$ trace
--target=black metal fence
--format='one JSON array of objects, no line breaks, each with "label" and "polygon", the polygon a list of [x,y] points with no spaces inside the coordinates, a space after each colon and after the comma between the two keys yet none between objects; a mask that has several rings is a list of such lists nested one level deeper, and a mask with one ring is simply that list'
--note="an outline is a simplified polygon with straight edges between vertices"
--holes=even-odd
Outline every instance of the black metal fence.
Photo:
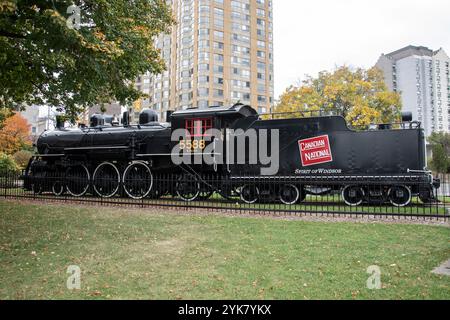
[{"label": "black metal fence", "polygon": [[113,172],[102,172],[101,179],[92,177],[87,171],[69,172],[63,175],[40,174],[36,172],[32,178],[24,179],[23,173],[13,172],[0,172],[0,197],[8,199],[30,199],[48,202],[76,202],[86,204],[151,208],[176,208],[183,210],[205,209],[209,211],[231,211],[235,213],[251,213],[300,216],[307,215],[359,216],[444,219],[450,218],[450,183],[445,175],[439,176],[442,185],[435,194],[436,200],[424,203],[417,193],[405,194],[405,206],[392,202],[389,195],[391,191],[389,185],[380,187],[378,183],[368,181],[362,186],[360,182],[356,186],[366,196],[349,204],[343,197],[344,189],[342,185],[331,181],[302,182],[298,178],[263,179],[241,175],[237,178],[210,176],[199,176],[172,174],[151,174],[147,175],[137,172],[135,176],[128,174],[125,180]]}]

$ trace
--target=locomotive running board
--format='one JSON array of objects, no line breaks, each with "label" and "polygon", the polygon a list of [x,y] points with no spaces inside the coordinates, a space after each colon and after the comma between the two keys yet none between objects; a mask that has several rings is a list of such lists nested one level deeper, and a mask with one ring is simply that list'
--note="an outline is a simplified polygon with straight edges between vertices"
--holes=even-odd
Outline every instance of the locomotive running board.
[{"label": "locomotive running board", "polygon": [[143,157],[162,156],[189,156],[208,155],[215,155],[220,156],[223,154],[219,153],[180,153],[182,154],[174,153],[172,154],[170,153],[166,154],[138,154],[135,156],[139,157]]},{"label": "locomotive running board", "polygon": [[111,147],[86,147],[70,148],[66,148],[63,150],[68,151],[85,150],[98,150],[115,149],[129,149],[129,147],[127,146],[115,146]]},{"label": "locomotive running board", "polygon": [[289,181],[296,180],[300,180],[312,182],[318,181],[323,182],[327,182],[331,183],[336,181],[355,182],[365,181],[366,182],[379,182],[387,179],[392,181],[399,180],[407,180],[410,182],[418,182],[430,183],[426,177],[422,176],[231,176],[230,179],[233,180],[263,180],[285,180]]},{"label": "locomotive running board", "polygon": [[61,157],[66,155],[64,154],[36,154],[38,155],[34,155],[34,157]]}]

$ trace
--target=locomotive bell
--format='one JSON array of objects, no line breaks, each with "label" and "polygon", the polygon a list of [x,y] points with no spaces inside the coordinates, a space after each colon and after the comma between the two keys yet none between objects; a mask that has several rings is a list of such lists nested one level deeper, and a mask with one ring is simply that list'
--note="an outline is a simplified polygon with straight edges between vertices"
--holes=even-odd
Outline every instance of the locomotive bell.
[{"label": "locomotive bell", "polygon": [[139,118],[139,124],[141,125],[145,125],[151,123],[158,122],[158,115],[156,111],[149,109],[145,109],[140,113]]}]

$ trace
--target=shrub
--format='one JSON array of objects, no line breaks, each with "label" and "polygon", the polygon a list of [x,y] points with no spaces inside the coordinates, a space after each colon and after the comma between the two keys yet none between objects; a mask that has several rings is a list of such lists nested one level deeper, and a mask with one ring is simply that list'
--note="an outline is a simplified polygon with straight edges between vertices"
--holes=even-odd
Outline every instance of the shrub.
[{"label": "shrub", "polygon": [[19,167],[15,162],[13,158],[13,157],[3,153],[0,153],[0,174],[4,174],[8,172],[18,172],[20,168]]},{"label": "shrub", "polygon": [[33,155],[33,153],[29,151],[25,150],[20,150],[13,155],[13,158],[15,162],[21,169],[25,169],[28,164],[30,160]]},{"label": "shrub", "polygon": [[430,163],[430,167],[437,173],[449,173],[450,165],[450,134],[446,133],[434,133],[428,138],[430,145],[431,143],[432,149],[433,157]]}]

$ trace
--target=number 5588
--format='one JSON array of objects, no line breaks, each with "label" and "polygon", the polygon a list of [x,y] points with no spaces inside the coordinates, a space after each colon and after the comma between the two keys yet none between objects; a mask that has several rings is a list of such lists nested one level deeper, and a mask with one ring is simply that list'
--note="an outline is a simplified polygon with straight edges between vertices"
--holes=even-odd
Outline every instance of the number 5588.
[{"label": "number 5588", "polygon": [[204,150],[206,146],[206,144],[205,140],[181,140],[179,144],[181,150],[186,150],[190,151],[195,150]]}]

